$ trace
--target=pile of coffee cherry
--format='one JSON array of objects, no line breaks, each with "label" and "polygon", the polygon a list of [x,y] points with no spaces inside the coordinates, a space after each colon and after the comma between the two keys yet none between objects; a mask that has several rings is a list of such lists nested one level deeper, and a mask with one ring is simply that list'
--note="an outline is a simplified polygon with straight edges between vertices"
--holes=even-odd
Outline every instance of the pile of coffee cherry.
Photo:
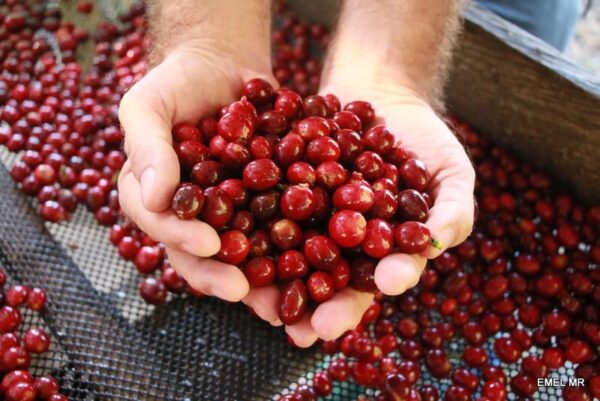
[{"label": "pile of coffee cherry", "polygon": [[238,266],[243,270],[251,286],[283,285],[278,317],[286,324],[297,323],[306,311],[309,301],[320,303],[331,299],[336,292],[350,285],[361,291],[375,291],[374,270],[377,261],[394,251],[413,254],[424,252],[432,242],[429,231],[423,223],[427,219],[429,197],[425,192],[430,177],[424,163],[396,143],[394,136],[384,125],[375,123],[375,112],[368,102],[356,101],[347,104],[342,110],[338,99],[334,95],[302,97],[290,89],[275,90],[263,79],[253,79],[245,84],[242,99],[223,107],[216,119],[205,118],[198,125],[183,123],[174,127],[173,138],[182,170],[183,181],[174,194],[172,210],[181,219],[199,218],[221,232],[221,251],[215,256],[221,261]]},{"label": "pile of coffee cherry", "polygon": [[[279,400],[291,401],[312,400],[332,394],[336,382],[352,381],[365,387],[377,389],[376,395],[358,397],[362,401],[436,401],[501,401],[509,399],[529,400],[539,396],[538,379],[553,378],[567,382],[567,377],[584,379],[584,386],[567,386],[558,390],[557,399],[569,401],[589,401],[600,397],[600,311],[597,306],[600,301],[600,207],[585,208],[570,196],[560,191],[549,176],[520,161],[453,118],[449,123],[469,150],[478,171],[476,193],[479,209],[474,233],[461,245],[444,253],[426,269],[417,287],[398,297],[386,297],[378,294],[357,328],[346,333],[339,340],[322,342],[321,350],[331,358],[324,369],[314,373],[309,384],[298,385]],[[445,391],[436,383],[444,383]]]},{"label": "pile of coffee cherry", "polygon": [[31,311],[38,312],[42,311],[46,305],[47,297],[45,291],[39,288],[31,288],[21,285],[14,285],[4,291],[7,276],[4,270],[0,268],[0,372],[2,372],[2,378],[0,382],[0,393],[5,401],[33,401],[37,400],[58,401],[68,401],[67,397],[60,393],[60,385],[54,377],[48,375],[35,377],[28,371],[30,367],[32,355],[42,355],[49,349],[51,340],[49,335],[43,328],[35,327],[23,328],[23,318],[21,309],[26,308]]},{"label": "pile of coffee cherry", "polygon": [[[478,172],[476,195],[479,207],[475,231],[464,244],[444,253],[427,267],[418,286],[399,297],[377,296],[358,327],[335,341],[322,342],[321,348],[332,359],[306,383],[281,397],[285,400],[312,400],[332,394],[336,382],[352,381],[376,391],[358,400],[487,401],[536,397],[538,377],[558,377],[567,365],[574,369],[574,377],[585,379],[584,387],[565,387],[559,395],[566,401],[600,399],[600,318],[597,306],[600,301],[600,207],[585,207],[559,189],[551,177],[516,159],[453,118],[449,122],[468,149]],[[274,75],[291,90],[273,91],[261,81],[251,81],[243,90],[244,98],[196,124],[181,124],[172,131],[188,184],[180,186],[173,207],[182,219],[198,216],[219,229],[224,246],[218,258],[242,266],[252,285],[286,284],[287,300],[304,305],[321,302],[346,285],[371,291],[373,262],[391,251],[417,252],[431,244],[421,225],[433,200],[428,196],[426,168],[394,143],[386,129],[373,123],[372,109],[360,101],[341,107],[333,95],[317,96],[321,49],[326,46],[329,34],[322,26],[307,24],[287,14],[273,32]],[[117,125],[118,103],[124,92],[147,71],[146,50],[149,46],[142,5],[136,4],[117,25],[103,20],[92,35],[61,19],[60,10],[43,0],[8,1],[0,5],[0,144],[19,155],[10,172],[23,192],[38,199],[40,216],[54,223],[68,219],[80,203],[93,212],[99,224],[112,226],[109,236],[123,258],[130,260],[145,277],[140,284],[141,297],[154,305],[166,302],[169,292],[203,295],[190,289],[165,258],[164,248],[121,215],[115,181],[125,158],[120,146],[124,135]],[[96,41],[93,62],[87,74],[74,59],[78,46],[89,39]],[[294,322],[302,310],[292,305],[282,307],[285,322]],[[17,315],[8,303],[0,311],[0,326]],[[61,53],[59,58],[40,29],[52,34]],[[30,394],[31,379],[18,386],[24,394]],[[425,375],[448,386],[423,384]],[[6,374],[0,389],[8,392],[10,384]],[[5,399],[28,400],[27,396],[5,395]],[[457,343],[461,353],[458,358],[450,353]],[[403,242],[413,234],[415,242]],[[90,12],[89,4],[79,11]]]}]

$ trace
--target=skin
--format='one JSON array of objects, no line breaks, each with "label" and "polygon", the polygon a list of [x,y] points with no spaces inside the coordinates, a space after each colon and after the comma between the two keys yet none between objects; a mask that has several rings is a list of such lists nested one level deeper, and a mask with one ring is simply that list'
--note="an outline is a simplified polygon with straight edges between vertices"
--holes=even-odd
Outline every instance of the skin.
[{"label": "skin", "polygon": [[[271,74],[270,55],[270,5],[268,1],[206,0],[199,2],[192,0],[167,1],[158,0],[150,4],[150,19],[155,46],[153,60],[157,65],[124,96],[120,109],[120,119],[126,134],[125,147],[128,157],[119,179],[120,202],[125,212],[150,236],[165,243],[171,264],[195,289],[229,301],[242,301],[254,309],[260,317],[276,326],[282,325],[277,315],[279,292],[276,287],[250,288],[243,274],[235,267],[210,259],[220,248],[218,234],[204,222],[178,220],[169,210],[170,201],[179,179],[179,165],[172,147],[171,126],[182,121],[194,121],[235,100],[244,82],[255,77],[261,77],[278,86]],[[461,1],[419,0],[377,0],[371,2],[344,0],[336,32],[325,64],[320,93],[335,93],[343,104],[353,100],[370,101],[378,113],[378,119],[387,125],[402,144],[425,162],[432,176],[431,192],[435,200],[427,225],[443,249],[430,249],[422,255],[393,254],[381,260],[376,269],[375,282],[384,294],[397,295],[416,285],[428,259],[434,258],[446,249],[462,242],[471,231],[474,212],[474,171],[462,147],[433,109],[441,109],[440,95],[451,48],[458,26]],[[357,325],[373,298],[372,294],[345,289],[304,317],[300,322],[284,328],[298,346],[309,347],[319,338],[334,339]]]}]

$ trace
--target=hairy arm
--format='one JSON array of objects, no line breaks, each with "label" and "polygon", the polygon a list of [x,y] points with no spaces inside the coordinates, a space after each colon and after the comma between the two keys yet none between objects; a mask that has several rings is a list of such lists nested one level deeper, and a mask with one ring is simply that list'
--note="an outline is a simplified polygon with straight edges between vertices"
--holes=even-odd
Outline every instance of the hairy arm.
[{"label": "hairy arm", "polygon": [[217,49],[225,54],[239,54],[241,59],[237,61],[246,65],[250,68],[261,70],[269,60],[256,55],[270,54],[271,5],[269,0],[152,0],[147,3],[150,32],[153,43],[152,61],[156,63],[162,61],[166,55],[182,46],[187,46],[191,43],[196,47],[209,49],[212,53]]},{"label": "hairy arm", "polygon": [[452,47],[460,25],[459,14],[465,0],[375,0],[366,2],[361,0],[344,0],[330,54],[324,70],[323,81],[328,82],[336,81],[353,82],[383,91],[390,87],[406,87],[439,108],[443,84],[450,59]]}]

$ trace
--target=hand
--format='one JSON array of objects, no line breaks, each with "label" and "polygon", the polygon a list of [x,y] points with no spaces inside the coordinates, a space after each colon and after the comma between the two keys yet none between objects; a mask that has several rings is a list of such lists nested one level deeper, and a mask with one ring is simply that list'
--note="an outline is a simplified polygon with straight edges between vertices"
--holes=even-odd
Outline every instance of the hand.
[{"label": "hand", "polygon": [[[430,247],[423,255],[392,254],[380,261],[375,272],[375,281],[380,291],[387,295],[398,295],[416,285],[428,260],[439,256],[445,249],[460,244],[471,232],[474,216],[474,170],[462,146],[444,123],[424,100],[406,88],[386,86],[386,90],[377,90],[370,87],[358,87],[354,84],[326,82],[321,90],[321,94],[333,93],[340,97],[342,104],[355,100],[365,100],[371,102],[375,109],[379,120],[386,125],[404,147],[425,162],[432,177],[428,189],[435,201],[434,207],[430,210],[427,225],[433,237],[441,243],[442,249]],[[287,332],[299,347],[311,346],[318,338],[328,340],[337,338],[347,330],[356,326],[373,299],[373,295],[346,288],[330,300],[318,306],[313,313],[307,313],[299,323],[286,327]],[[245,302],[252,305],[259,315],[268,320],[277,319],[277,304],[279,292],[274,286],[250,290]]]},{"label": "hand", "polygon": [[172,145],[171,129],[174,124],[185,121],[197,122],[201,117],[212,115],[218,108],[237,100],[244,82],[255,77],[261,77],[277,85],[271,74],[268,54],[260,65],[252,66],[222,52],[218,53],[195,44],[190,44],[177,48],[124,95],[118,114],[125,133],[125,148],[128,158],[119,177],[119,198],[124,212],[147,234],[166,245],[170,263],[192,287],[208,295],[213,295],[228,301],[239,301],[248,294],[249,285],[243,274],[238,268],[209,258],[220,249],[219,237],[215,230],[207,224],[198,220],[179,220],[169,209],[174,191],[180,180],[180,169],[177,157]]},{"label": "hand", "polygon": [[[398,295],[417,284],[428,259],[437,258],[445,249],[461,244],[471,232],[474,218],[474,170],[462,146],[444,123],[424,100],[407,88],[388,85],[379,90],[377,85],[357,86],[355,79],[349,83],[337,81],[324,82],[320,94],[334,93],[339,97],[342,105],[354,100],[365,100],[371,102],[376,111],[379,122],[385,124],[406,150],[413,153],[427,165],[431,178],[428,190],[435,200],[435,205],[429,212],[429,217],[426,223],[433,237],[441,243],[442,249],[430,247],[423,255],[391,254],[380,261],[375,272],[375,282],[379,290],[387,295]],[[318,307],[311,317],[307,316],[293,330],[287,329],[298,344],[307,345],[318,338],[332,339],[358,324],[362,315],[369,305],[372,298],[367,294],[351,290],[345,290],[335,296],[333,300]]]}]

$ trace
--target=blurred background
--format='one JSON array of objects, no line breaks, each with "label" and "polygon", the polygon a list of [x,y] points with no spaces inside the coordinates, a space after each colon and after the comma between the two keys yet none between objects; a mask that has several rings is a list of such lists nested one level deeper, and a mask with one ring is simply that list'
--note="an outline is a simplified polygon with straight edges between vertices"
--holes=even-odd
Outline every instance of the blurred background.
[{"label": "blurred background", "polygon": [[591,0],[583,17],[577,25],[574,39],[569,46],[566,53],[568,57],[578,64],[591,71],[597,76],[600,76],[600,0]]}]

